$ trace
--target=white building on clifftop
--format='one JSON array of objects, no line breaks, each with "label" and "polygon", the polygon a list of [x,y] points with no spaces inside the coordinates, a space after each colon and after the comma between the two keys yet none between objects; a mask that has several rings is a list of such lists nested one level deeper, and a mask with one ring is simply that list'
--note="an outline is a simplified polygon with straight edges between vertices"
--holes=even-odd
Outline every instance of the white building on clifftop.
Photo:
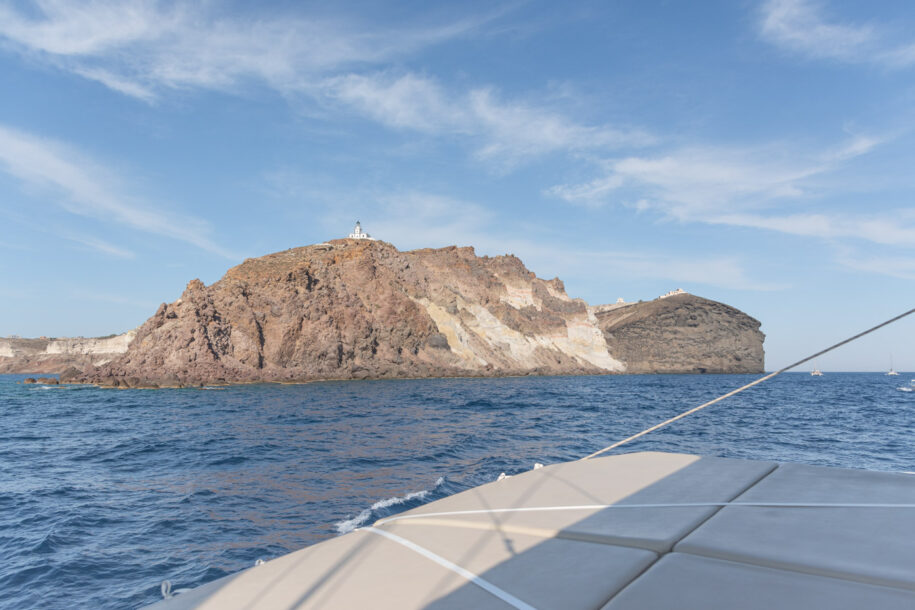
[{"label": "white building on clifftop", "polygon": [[681,288],[677,288],[676,290],[670,291],[667,293],[658,297],[660,299],[668,298],[669,297],[684,294],[689,294]]},{"label": "white building on clifftop", "polygon": [[368,234],[362,231],[361,224],[358,220],[355,226],[353,232],[348,235],[348,238],[353,239],[359,239],[376,240]]}]

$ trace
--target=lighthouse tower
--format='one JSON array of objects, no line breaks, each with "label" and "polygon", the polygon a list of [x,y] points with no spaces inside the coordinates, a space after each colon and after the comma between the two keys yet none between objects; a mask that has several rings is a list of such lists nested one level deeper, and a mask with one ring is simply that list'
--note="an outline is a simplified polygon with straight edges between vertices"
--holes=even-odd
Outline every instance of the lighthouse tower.
[{"label": "lighthouse tower", "polygon": [[354,228],[353,232],[348,235],[348,238],[353,239],[359,239],[376,240],[373,238],[368,234],[362,231],[361,222],[357,221]]}]

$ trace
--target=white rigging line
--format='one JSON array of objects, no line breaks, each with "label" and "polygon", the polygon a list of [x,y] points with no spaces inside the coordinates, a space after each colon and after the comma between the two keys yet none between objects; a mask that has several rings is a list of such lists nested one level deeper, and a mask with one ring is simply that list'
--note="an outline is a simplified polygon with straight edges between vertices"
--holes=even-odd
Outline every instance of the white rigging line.
[{"label": "white rigging line", "polygon": [[505,602],[518,610],[537,610],[535,608],[478,575],[450,561],[411,541],[390,532],[372,527],[356,529],[357,533],[363,531],[382,536],[407,548],[451,571]]},{"label": "white rigging line", "polygon": [[694,408],[688,410],[682,413],[597,451],[581,459],[586,460],[605,453],[681,419],[776,376],[868,334],[876,330],[899,320],[915,312],[915,307],[895,317],[833,345],[814,354],[767,375]]},{"label": "white rigging line", "polygon": [[740,507],[763,508],[804,509],[816,508],[863,509],[914,509],[915,503],[854,503],[832,502],[763,502],[728,501],[724,502],[685,502],[665,503],[609,504],[550,506],[484,509],[422,513],[412,513],[397,515],[379,520],[372,525],[373,529],[385,524],[399,521],[445,517],[476,515],[486,515],[536,512],[593,511],[609,509],[636,509],[687,508],[709,508]]}]

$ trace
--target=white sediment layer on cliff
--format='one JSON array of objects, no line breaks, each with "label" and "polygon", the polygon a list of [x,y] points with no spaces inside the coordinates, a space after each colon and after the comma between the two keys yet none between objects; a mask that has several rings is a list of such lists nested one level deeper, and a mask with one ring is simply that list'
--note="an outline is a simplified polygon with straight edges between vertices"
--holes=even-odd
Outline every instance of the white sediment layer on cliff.
[{"label": "white sediment layer on cliff", "polygon": [[413,299],[424,308],[435,323],[439,330],[447,339],[450,350],[469,366],[474,368],[480,365],[484,366],[488,363],[476,354],[470,345],[470,336],[459,318],[448,313],[445,309],[426,299]]},{"label": "white sediment layer on cliff", "polygon": [[506,283],[506,293],[500,297],[500,301],[518,309],[528,306],[536,306],[532,288],[529,286],[516,287]]},{"label": "white sediment layer on cliff", "polygon": [[100,338],[75,337],[71,338],[43,338],[24,339],[17,337],[0,338],[0,373],[60,373],[71,367],[81,370],[88,366],[102,366],[126,353],[136,334],[135,330],[119,335]]},{"label": "white sediment layer on cliff", "polygon": [[[555,350],[573,358],[583,365],[613,372],[623,372],[626,365],[610,356],[607,344],[594,316],[586,314],[568,317],[564,330],[552,333],[524,334],[507,326],[487,309],[476,303],[469,303],[458,297],[456,301],[458,313],[453,314],[426,299],[417,299],[416,302],[423,306],[446,338],[453,353],[472,366],[479,363],[487,364],[474,348],[473,341],[479,341],[486,347],[519,368],[537,366],[543,350]],[[540,307],[534,303],[532,291],[514,288],[500,300],[519,309],[526,306]]]},{"label": "white sediment layer on cliff", "polygon": [[136,331],[132,330],[125,333],[111,337],[99,338],[87,338],[81,337],[45,339],[34,339],[0,338],[0,357],[42,356],[63,355],[106,355],[126,353],[131,342],[136,335]]},{"label": "white sediment layer on cliff", "polygon": [[88,355],[103,354],[116,354],[125,353],[128,349],[130,343],[134,338],[137,332],[132,330],[126,333],[107,338],[65,338],[50,340],[45,351],[46,354],[84,354]]}]

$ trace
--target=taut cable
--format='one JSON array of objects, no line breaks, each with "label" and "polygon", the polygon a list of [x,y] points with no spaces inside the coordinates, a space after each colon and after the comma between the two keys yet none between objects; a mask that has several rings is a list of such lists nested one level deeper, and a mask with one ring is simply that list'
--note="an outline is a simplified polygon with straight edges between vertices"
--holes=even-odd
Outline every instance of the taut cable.
[{"label": "taut cable", "polygon": [[584,460],[592,458],[612,450],[688,416],[714,404],[741,392],[833,350],[903,318],[915,312],[915,307],[895,317],[833,345],[814,354],[767,375],[694,408],[693,408],[600,450],[580,459]]}]

